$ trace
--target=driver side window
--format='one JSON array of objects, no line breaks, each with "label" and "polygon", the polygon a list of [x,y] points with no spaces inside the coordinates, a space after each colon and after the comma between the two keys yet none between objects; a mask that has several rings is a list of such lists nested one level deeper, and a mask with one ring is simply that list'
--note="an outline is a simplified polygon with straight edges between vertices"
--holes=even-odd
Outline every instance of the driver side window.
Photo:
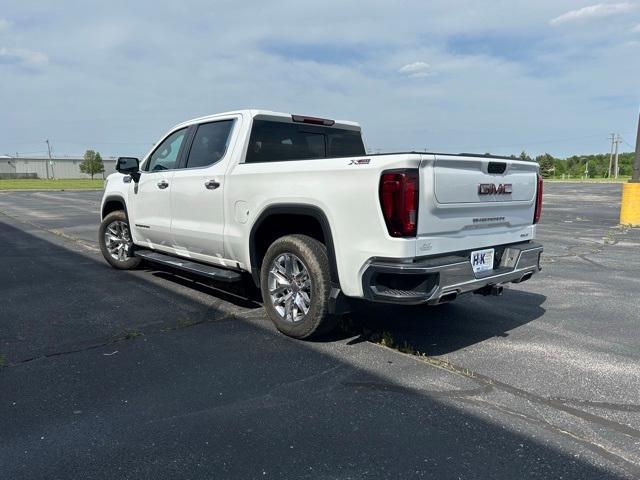
[{"label": "driver side window", "polygon": [[185,137],[187,129],[185,128],[173,133],[166,138],[156,149],[151,156],[145,167],[145,171],[153,172],[172,169],[176,168],[178,158],[178,154]]}]

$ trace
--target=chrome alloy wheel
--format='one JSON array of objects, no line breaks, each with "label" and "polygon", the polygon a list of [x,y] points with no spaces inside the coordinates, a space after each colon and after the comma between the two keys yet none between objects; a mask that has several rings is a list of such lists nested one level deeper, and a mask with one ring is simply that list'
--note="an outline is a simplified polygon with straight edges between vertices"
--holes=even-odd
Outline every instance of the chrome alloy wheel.
[{"label": "chrome alloy wheel", "polygon": [[311,279],[306,266],[295,254],[285,253],[276,257],[270,264],[268,278],[268,289],[272,305],[279,315],[285,320],[295,322],[302,320],[309,310],[311,302]]},{"label": "chrome alloy wheel", "polygon": [[127,261],[131,256],[131,252],[132,242],[128,224],[120,220],[115,220],[106,227],[104,236],[106,248],[112,258],[118,261]]}]

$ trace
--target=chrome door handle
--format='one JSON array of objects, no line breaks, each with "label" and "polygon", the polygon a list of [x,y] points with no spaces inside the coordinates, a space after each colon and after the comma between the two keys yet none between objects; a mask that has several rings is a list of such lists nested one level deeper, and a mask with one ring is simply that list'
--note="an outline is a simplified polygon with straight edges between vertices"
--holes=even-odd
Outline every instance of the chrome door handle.
[{"label": "chrome door handle", "polygon": [[220,187],[220,183],[214,180],[210,180],[206,182],[205,182],[204,186],[208,189],[210,190],[214,190]]},{"label": "chrome door handle", "polygon": [[163,189],[167,188],[169,185],[168,181],[162,180],[161,181],[157,183],[158,188]]}]

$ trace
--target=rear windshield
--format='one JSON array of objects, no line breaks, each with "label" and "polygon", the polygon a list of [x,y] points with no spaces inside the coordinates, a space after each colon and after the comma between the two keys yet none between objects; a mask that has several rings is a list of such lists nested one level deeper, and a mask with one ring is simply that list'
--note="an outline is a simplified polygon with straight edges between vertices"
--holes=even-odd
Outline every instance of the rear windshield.
[{"label": "rear windshield", "polygon": [[259,120],[254,120],[249,145],[246,157],[246,162],[263,162],[329,158],[357,156],[365,155],[365,149],[359,131],[304,124],[289,123]]}]

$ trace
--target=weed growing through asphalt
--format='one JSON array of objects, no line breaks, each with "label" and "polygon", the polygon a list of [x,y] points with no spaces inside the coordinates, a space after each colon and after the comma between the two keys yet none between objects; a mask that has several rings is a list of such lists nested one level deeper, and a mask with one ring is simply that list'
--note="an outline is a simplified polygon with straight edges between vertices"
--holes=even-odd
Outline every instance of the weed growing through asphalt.
[{"label": "weed growing through asphalt", "polygon": [[193,321],[187,318],[182,318],[177,320],[176,327],[177,329],[189,327],[193,325],[194,323]]},{"label": "weed growing through asphalt", "polygon": [[127,340],[133,339],[139,336],[143,335],[141,332],[133,330],[125,330],[124,333],[124,338]]},{"label": "weed growing through asphalt", "polygon": [[405,340],[402,344],[398,344],[394,339],[391,333],[387,331],[377,332],[371,330],[365,327],[359,328],[357,327],[351,318],[345,316],[340,320],[339,327],[341,330],[349,335],[357,335],[366,340],[384,347],[393,349],[406,354],[421,356],[427,356],[417,350]]}]

